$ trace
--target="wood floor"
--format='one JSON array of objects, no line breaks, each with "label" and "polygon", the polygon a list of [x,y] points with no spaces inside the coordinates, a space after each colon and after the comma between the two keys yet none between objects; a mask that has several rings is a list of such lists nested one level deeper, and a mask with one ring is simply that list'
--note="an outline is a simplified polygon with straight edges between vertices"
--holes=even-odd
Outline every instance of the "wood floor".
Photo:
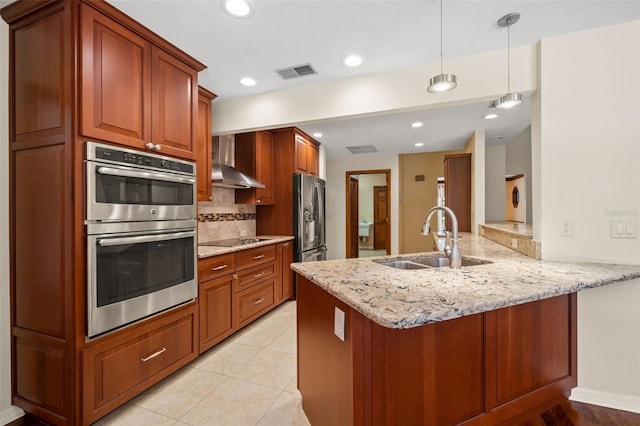
[{"label": "wood floor", "polygon": [[[640,425],[640,414],[617,410],[576,402],[565,400],[561,400],[540,408],[533,413],[525,414],[504,424],[500,426],[599,426],[605,425],[626,426],[636,426]],[[27,415],[6,425],[9,426],[47,426],[47,424],[34,417]]]}]

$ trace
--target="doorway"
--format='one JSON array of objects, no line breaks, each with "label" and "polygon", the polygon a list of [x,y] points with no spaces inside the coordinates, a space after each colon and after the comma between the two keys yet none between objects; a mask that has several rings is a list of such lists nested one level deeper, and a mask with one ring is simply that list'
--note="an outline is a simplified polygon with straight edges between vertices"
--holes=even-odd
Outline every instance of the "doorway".
[{"label": "doorway", "polygon": [[346,171],[346,258],[378,256],[390,254],[390,170],[367,170],[363,171]]}]

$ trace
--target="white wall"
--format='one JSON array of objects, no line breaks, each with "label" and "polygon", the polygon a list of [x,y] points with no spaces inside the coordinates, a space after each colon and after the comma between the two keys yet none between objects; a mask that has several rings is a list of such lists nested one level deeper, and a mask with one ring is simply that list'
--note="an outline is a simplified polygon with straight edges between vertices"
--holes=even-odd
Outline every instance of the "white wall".
[{"label": "white wall", "polygon": [[487,145],[485,153],[485,220],[488,222],[503,222],[505,219],[505,200],[504,196],[505,180],[505,162],[506,148],[502,143],[497,145]]},{"label": "white wall", "polygon": [[328,259],[337,259],[346,257],[346,171],[360,171],[386,169],[391,170],[390,183],[391,209],[390,213],[391,233],[391,245],[390,249],[392,254],[397,254],[399,233],[398,227],[399,219],[399,160],[397,155],[377,154],[362,154],[341,158],[333,158],[327,162],[326,191],[326,215],[327,219],[326,230],[326,235],[328,251],[327,255]]},{"label": "white wall", "polygon": [[[448,69],[454,69],[460,83],[454,91],[433,96],[424,90],[426,77],[439,73],[439,62],[416,67],[343,79],[322,83],[299,86],[285,90],[215,102],[215,113],[213,117],[213,127],[217,134],[233,133],[263,128],[280,127],[334,118],[445,106],[476,101],[489,101],[504,94],[505,86],[504,75],[504,62],[505,50],[466,57],[446,60]],[[511,89],[523,93],[532,93],[536,88],[536,46],[530,45],[511,49]]]},{"label": "white wall", "polygon": [[506,174],[512,175],[521,174],[525,174],[525,190],[522,195],[526,205],[526,212],[524,212],[527,224],[532,224],[532,199],[531,195],[532,189],[532,156],[531,133],[531,126],[528,126],[527,128],[506,145]]},{"label": "white wall", "polygon": [[[640,213],[640,21],[587,31],[543,39],[540,48],[540,76],[539,111],[532,115],[532,133],[534,149],[534,167],[541,166],[540,186],[534,187],[541,206],[535,206],[541,223],[535,224],[541,237],[543,260],[574,260],[640,264],[640,239],[610,239],[610,221],[613,216],[637,220]],[[640,412],[640,279],[581,292],[578,296],[578,387],[572,394],[576,399]],[[573,238],[559,237],[560,220],[566,217],[573,221]],[[611,76],[601,85],[604,76]]]},{"label": "white wall", "polygon": [[365,221],[369,223],[373,223],[374,206],[373,187],[376,186],[386,186],[386,174],[362,174],[359,178],[359,184],[358,188],[359,196],[358,200],[359,202],[359,217],[358,219],[360,222]]},{"label": "white wall", "polygon": [[8,25],[0,19],[0,343],[0,424],[5,424],[23,415],[23,411],[11,405],[10,354],[10,314],[9,291],[9,231],[8,202],[9,198],[8,185],[8,149],[9,145],[8,138],[8,88]]}]

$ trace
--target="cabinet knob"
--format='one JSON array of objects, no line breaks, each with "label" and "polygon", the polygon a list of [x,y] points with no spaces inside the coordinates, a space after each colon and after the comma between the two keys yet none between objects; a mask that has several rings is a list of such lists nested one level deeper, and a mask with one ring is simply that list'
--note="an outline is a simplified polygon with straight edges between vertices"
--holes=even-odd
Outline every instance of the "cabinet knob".
[{"label": "cabinet knob", "polygon": [[260,204],[261,202],[260,198],[259,200],[258,198],[256,201],[257,204]]},{"label": "cabinet knob", "polygon": [[234,279],[238,279],[238,275],[235,273],[233,274],[232,275],[233,280]]},{"label": "cabinet knob", "polygon": [[157,144],[154,146],[154,150],[156,151],[160,151],[162,148],[163,147],[159,144]]},{"label": "cabinet knob", "polygon": [[153,143],[149,142],[150,143],[146,143],[145,147],[150,150],[154,150],[155,146]]}]

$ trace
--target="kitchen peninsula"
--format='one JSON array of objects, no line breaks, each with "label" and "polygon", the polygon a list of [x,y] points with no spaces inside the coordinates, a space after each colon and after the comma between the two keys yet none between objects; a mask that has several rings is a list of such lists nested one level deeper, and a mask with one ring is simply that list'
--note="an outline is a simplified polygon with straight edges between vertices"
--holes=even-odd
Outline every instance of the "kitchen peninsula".
[{"label": "kitchen peninsula", "polygon": [[[317,263],[299,263],[291,266],[297,274],[298,344],[298,386],[303,397],[303,406],[311,424],[421,424],[425,425],[466,424],[494,424],[506,421],[529,409],[566,394],[577,383],[576,370],[576,291],[640,277],[640,266],[535,261],[481,237],[463,233],[460,242],[461,254],[493,262],[454,270],[446,267],[414,270],[395,269],[376,262],[416,256],[336,260]],[[433,256],[437,253],[425,253],[420,256]]]}]

